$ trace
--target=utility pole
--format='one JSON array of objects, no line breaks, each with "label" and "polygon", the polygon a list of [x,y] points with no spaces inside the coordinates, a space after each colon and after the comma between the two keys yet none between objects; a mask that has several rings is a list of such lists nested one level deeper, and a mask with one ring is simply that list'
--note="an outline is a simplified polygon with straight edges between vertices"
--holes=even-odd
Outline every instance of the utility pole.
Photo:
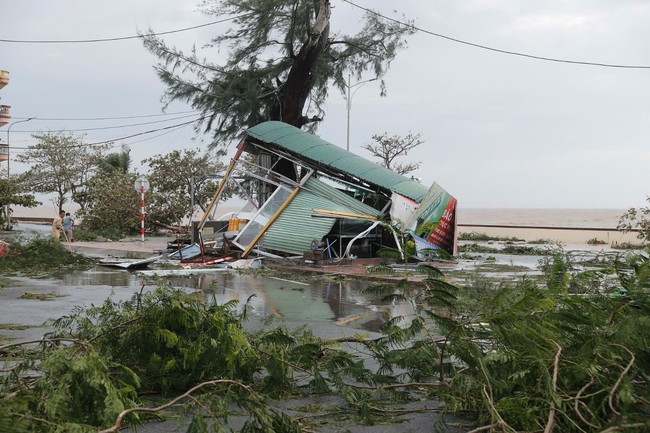
[{"label": "utility pole", "polygon": [[[345,84],[347,91],[346,101],[347,115],[347,127],[346,146],[346,150],[350,150],[349,142],[350,136],[350,117],[352,97],[359,90],[360,86],[366,83],[379,79],[379,77],[375,77],[375,78],[358,82],[354,84],[350,85],[351,74],[348,74],[348,80]],[[351,89],[355,87],[358,87],[352,93]]]},{"label": "utility pole", "polygon": [[[7,133],[7,179],[9,182],[10,176],[10,144],[11,146],[10,137],[10,131],[12,126],[16,124],[30,121],[36,118],[34,117],[29,118],[13,122],[8,126]],[[10,205],[7,201],[6,208],[6,226],[7,230],[11,230],[10,209]]]}]

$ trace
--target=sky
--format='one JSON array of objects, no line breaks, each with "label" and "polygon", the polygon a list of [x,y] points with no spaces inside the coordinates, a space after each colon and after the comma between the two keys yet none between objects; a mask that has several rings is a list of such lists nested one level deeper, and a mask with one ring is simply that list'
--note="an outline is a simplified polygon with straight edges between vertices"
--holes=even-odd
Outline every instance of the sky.
[{"label": "sky", "polygon": [[[383,0],[354,0],[355,5],[370,7],[387,17],[413,19],[420,30],[408,38],[408,47],[398,54],[385,77],[387,95],[382,98],[377,81],[354,85],[350,113],[350,150],[370,159],[363,147],[375,133],[394,135],[420,134],[424,142],[400,162],[422,162],[414,175],[427,185],[437,181],[466,208],[625,208],[644,205],[650,186],[650,70],[650,2],[643,0],[547,0],[543,2],[504,0],[407,0],[399,2]],[[167,32],[213,22],[220,18],[202,14],[194,0],[153,0],[94,2],[83,0],[5,0],[0,7],[0,68],[10,72],[10,84],[0,91],[0,103],[10,105],[13,122],[35,117],[32,121],[12,124],[0,128],[0,139],[11,144],[12,156],[34,142],[31,133],[68,130],[90,142],[113,140],[117,146],[128,143],[136,170],[144,158],[178,149],[206,149],[210,137],[203,137],[190,127],[168,128],[192,119],[195,111],[188,105],[174,102],[163,115],[161,99],[165,89],[153,70],[156,60],[137,39],[79,43],[31,43],[27,41],[72,41],[127,37],[150,28],[156,32]],[[332,89],[317,134],[329,142],[346,147],[347,112],[345,97]],[[227,29],[227,22],[162,36],[169,45],[188,51],[194,46],[211,59],[224,54],[204,47],[211,37]],[[354,33],[361,28],[361,10],[342,0],[332,0],[332,33]],[[12,174],[28,169],[11,159]],[[617,67],[571,63],[566,61],[613,65]],[[536,60],[533,56],[564,61]]]}]

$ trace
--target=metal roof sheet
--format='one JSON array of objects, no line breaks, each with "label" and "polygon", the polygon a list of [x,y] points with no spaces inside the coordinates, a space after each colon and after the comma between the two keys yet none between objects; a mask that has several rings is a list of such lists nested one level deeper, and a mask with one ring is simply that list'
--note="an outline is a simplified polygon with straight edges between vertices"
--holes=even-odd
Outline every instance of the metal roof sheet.
[{"label": "metal roof sheet", "polygon": [[320,138],[283,122],[275,121],[269,121],[257,125],[247,130],[247,135],[266,145],[277,146],[291,153],[320,164],[326,165],[342,173],[356,177],[366,182],[403,195],[419,202],[426,195],[428,188],[416,181],[381,166]]}]

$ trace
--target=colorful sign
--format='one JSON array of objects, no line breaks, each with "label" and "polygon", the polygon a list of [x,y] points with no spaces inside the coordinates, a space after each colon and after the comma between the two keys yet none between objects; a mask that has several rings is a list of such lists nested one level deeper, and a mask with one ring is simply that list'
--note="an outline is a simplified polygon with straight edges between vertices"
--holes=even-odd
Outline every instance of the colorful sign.
[{"label": "colorful sign", "polygon": [[423,248],[442,249],[452,254],[455,254],[456,232],[456,228],[455,213],[457,200],[444,190],[435,182],[431,187],[408,223],[405,230],[414,237],[419,250]]}]

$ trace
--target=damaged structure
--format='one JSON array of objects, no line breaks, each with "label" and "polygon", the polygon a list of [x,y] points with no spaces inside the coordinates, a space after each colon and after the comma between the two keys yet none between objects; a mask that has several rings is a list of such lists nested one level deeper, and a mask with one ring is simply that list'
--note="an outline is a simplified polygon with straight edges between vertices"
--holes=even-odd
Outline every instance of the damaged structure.
[{"label": "damaged structure", "polygon": [[[405,234],[413,240],[419,257],[431,249],[441,249],[452,255],[456,253],[456,199],[435,183],[429,188],[410,178],[399,174],[288,124],[269,120],[247,130],[197,228],[197,232],[202,244],[226,243],[227,249],[239,249],[241,258],[252,254],[273,257],[302,256],[317,259],[334,259],[348,257],[374,257],[380,248],[387,246],[399,249],[404,256]],[[236,188],[238,194],[248,201],[240,211],[224,215],[221,224],[214,224],[213,217],[226,188]]]}]

